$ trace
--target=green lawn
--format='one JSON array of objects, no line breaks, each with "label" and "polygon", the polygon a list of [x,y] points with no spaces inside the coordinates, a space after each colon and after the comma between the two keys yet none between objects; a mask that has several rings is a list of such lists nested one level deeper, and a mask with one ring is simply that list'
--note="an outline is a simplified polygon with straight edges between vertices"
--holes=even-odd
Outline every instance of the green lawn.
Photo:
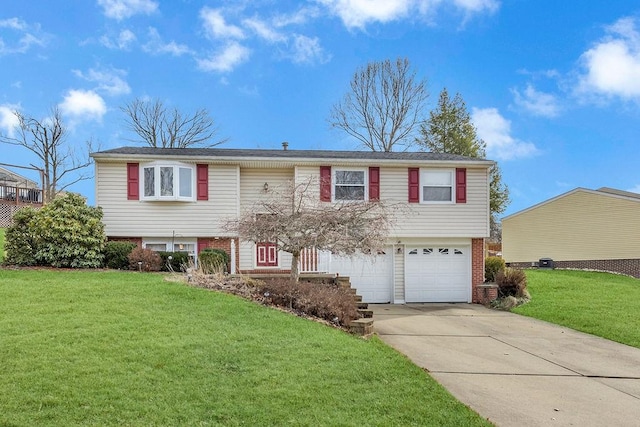
[{"label": "green lawn", "polygon": [[3,262],[4,258],[4,254],[5,254],[4,250],[5,234],[5,230],[4,228],[0,228],[0,264]]},{"label": "green lawn", "polygon": [[28,271],[0,270],[0,426],[72,426],[76,425],[115,426],[180,426],[234,425],[351,426],[473,426],[490,424],[453,398],[426,373],[376,338],[364,340],[334,329],[231,296],[167,281],[161,275],[104,271]]},{"label": "green lawn", "polygon": [[528,286],[532,299],[529,303],[513,310],[516,313],[537,318],[640,348],[640,280],[624,276],[606,273],[559,270],[527,270]]}]

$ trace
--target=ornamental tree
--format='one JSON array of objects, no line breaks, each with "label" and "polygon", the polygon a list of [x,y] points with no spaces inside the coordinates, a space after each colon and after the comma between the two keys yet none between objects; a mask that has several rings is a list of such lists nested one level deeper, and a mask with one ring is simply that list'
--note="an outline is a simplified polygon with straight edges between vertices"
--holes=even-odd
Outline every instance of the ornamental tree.
[{"label": "ornamental tree", "polygon": [[317,183],[313,178],[297,184],[289,183],[281,188],[269,191],[266,197],[244,212],[239,219],[225,223],[227,230],[237,233],[240,239],[256,243],[267,242],[276,243],[278,250],[292,254],[291,269],[291,280],[296,283],[299,278],[299,258],[302,251],[308,248],[329,251],[334,254],[351,256],[360,253],[376,254],[383,249],[391,226],[391,208],[379,201],[371,202],[364,201],[352,202],[323,202],[319,200]]}]

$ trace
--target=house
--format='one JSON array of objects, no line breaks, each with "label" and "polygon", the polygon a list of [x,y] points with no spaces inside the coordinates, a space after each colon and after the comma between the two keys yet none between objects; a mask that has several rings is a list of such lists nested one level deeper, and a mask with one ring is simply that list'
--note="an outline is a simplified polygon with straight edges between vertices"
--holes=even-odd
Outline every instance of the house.
[{"label": "house", "polygon": [[635,231],[640,229],[640,194],[605,188],[595,190],[577,188],[502,219],[502,250],[505,261],[513,266],[539,266],[540,259],[547,258],[546,264],[561,268],[591,269],[615,272],[640,277],[640,239]]},{"label": "house", "polygon": [[40,207],[43,201],[42,191],[37,182],[23,176],[0,166],[0,227],[7,227],[11,225],[12,219],[16,211],[25,206]]},{"label": "house", "polygon": [[[198,148],[170,149],[143,147],[125,147],[92,153],[96,170],[96,202],[103,210],[106,235],[112,240],[127,240],[155,250],[186,250],[194,257],[205,247],[223,248],[231,255],[231,273],[257,274],[289,271],[291,259],[289,254],[279,252],[274,245],[246,242],[225,231],[223,225],[264,197],[267,189],[311,178],[320,178],[314,191],[324,201],[331,203],[341,198],[380,200],[403,204],[383,254],[350,258],[310,251],[304,256],[301,271],[333,273],[350,277],[351,283],[366,302],[479,302],[479,287],[484,278],[484,240],[489,234],[489,171],[492,161],[447,154],[407,152],[401,153],[346,151],[287,150],[282,150]],[[344,176],[350,176],[351,191],[344,191]]]}]

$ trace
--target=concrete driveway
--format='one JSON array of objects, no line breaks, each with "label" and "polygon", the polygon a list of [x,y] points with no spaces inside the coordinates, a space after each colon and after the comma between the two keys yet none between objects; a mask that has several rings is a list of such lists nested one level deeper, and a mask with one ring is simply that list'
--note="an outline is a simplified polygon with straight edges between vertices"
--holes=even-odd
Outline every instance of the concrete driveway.
[{"label": "concrete driveway", "polygon": [[562,327],[510,313],[491,310],[479,305],[465,304],[419,304],[393,305],[369,304],[374,314],[374,329],[381,339],[408,357],[419,366],[424,368],[458,399],[498,426],[640,426],[640,350]]}]

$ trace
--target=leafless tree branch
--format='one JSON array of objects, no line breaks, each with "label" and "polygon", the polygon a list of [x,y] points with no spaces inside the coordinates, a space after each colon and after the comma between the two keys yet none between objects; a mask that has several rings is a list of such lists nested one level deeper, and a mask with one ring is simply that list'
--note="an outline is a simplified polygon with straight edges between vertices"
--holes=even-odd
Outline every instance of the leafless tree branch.
[{"label": "leafless tree branch", "polygon": [[186,115],[176,108],[168,110],[162,101],[158,100],[149,101],[136,99],[121,108],[126,117],[127,128],[139,136],[138,142],[142,142],[152,147],[163,148],[185,148],[197,146],[212,147],[225,143],[225,139],[209,143],[219,131],[206,109],[199,109],[190,115]]},{"label": "leafless tree branch", "polygon": [[331,127],[342,130],[359,141],[363,146],[373,151],[393,151],[396,146],[403,146],[407,149],[413,142],[413,133],[420,122],[423,108],[428,95],[425,80],[417,80],[408,60],[398,58],[394,63],[389,60],[370,63],[355,72],[350,85],[350,90],[341,101],[333,106],[329,119]]},{"label": "leafless tree branch", "polygon": [[35,154],[39,160],[40,164],[35,166],[42,171],[43,197],[45,203],[51,201],[57,193],[82,180],[91,179],[91,175],[81,171],[92,163],[88,153],[91,149],[91,142],[86,143],[88,149],[86,160],[81,159],[75,150],[67,145],[67,129],[64,124],[60,110],[53,106],[50,117],[43,120],[39,120],[14,110],[14,115],[18,118],[17,138],[6,134],[0,135],[0,142],[23,147]]},{"label": "leafless tree branch", "polygon": [[356,202],[334,203],[320,202],[314,190],[313,179],[296,184],[291,183],[281,189],[270,190],[270,194],[241,215],[239,219],[227,222],[225,228],[229,231],[236,233],[241,239],[257,243],[264,242],[276,243],[279,250],[292,254],[291,277],[295,282],[298,278],[298,264],[300,253],[307,248],[330,251],[335,254],[353,255],[359,252],[376,254],[384,247],[392,222],[391,208],[380,202]]}]

